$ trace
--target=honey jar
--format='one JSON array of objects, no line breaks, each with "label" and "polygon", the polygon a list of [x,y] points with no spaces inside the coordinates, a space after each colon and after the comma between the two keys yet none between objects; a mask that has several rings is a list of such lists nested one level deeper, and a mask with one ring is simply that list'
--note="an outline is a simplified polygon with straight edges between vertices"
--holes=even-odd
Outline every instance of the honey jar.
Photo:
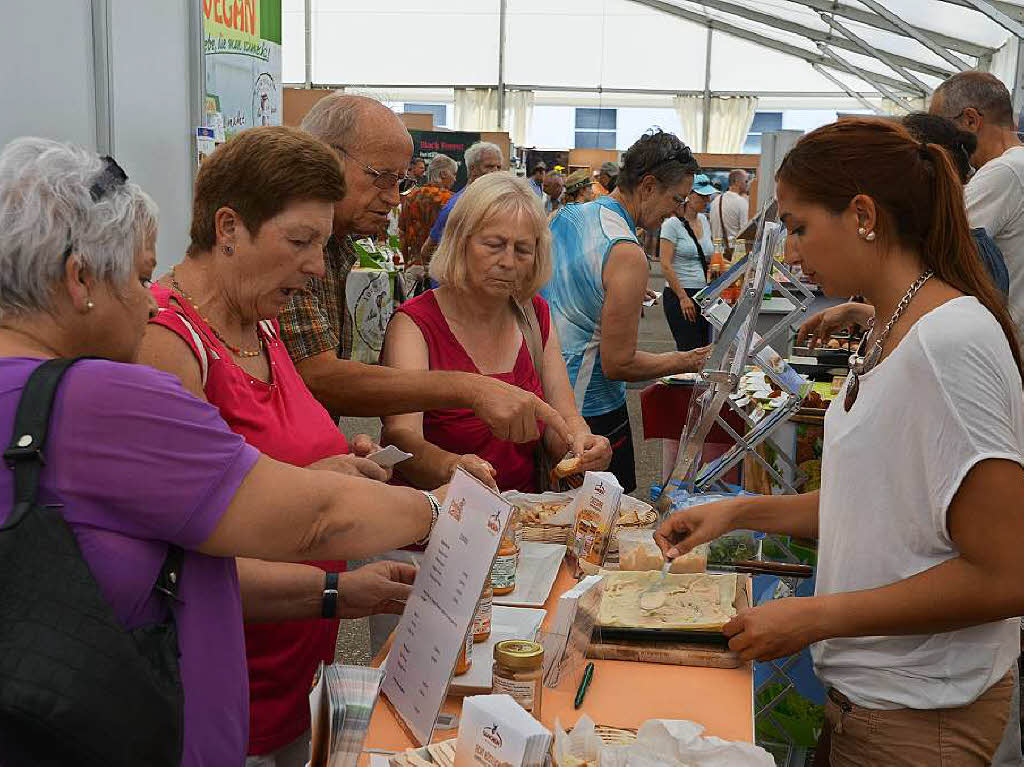
[{"label": "honey jar", "polygon": [[477,606],[472,626],[473,641],[477,643],[485,641],[489,638],[491,631],[493,603],[493,590],[490,577],[485,582],[484,588]]},{"label": "honey jar", "polygon": [[537,642],[526,640],[506,640],[497,643],[494,648],[494,663],[492,673],[492,694],[508,694],[527,711],[540,721],[542,708],[543,688],[543,646]]}]

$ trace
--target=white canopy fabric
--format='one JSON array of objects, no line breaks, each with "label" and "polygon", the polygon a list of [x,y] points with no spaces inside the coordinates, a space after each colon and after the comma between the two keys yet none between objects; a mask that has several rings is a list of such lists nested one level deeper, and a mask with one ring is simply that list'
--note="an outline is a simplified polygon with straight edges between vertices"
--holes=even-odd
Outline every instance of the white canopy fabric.
[{"label": "white canopy fabric", "polygon": [[[726,94],[845,94],[844,88],[880,99],[885,87],[914,95],[937,84],[958,67],[890,21],[895,16],[970,68],[991,69],[993,57],[1012,33],[969,3],[984,2],[1019,22],[1024,21],[1024,0],[650,0],[506,0],[503,81],[509,89],[622,90],[692,93],[710,91]],[[312,80],[314,84],[379,87],[495,87],[499,81],[500,0],[311,0]],[[305,0],[284,0],[283,68],[285,82],[305,82]],[[889,54],[918,81],[912,82],[877,56]],[[1016,70],[1016,50],[1012,62],[1001,61],[1004,80]],[[846,29],[857,42],[822,17],[823,13]],[[712,30],[710,61],[707,53],[709,25]],[[884,17],[871,6],[884,6]]]}]

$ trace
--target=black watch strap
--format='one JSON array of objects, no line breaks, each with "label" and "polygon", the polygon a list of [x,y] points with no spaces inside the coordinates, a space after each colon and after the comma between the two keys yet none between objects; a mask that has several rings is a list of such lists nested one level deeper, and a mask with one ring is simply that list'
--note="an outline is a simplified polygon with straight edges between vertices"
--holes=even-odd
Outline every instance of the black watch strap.
[{"label": "black watch strap", "polygon": [[338,585],[339,581],[339,572],[327,572],[325,575],[325,582],[322,600],[322,618],[336,618],[338,605],[339,595]]}]

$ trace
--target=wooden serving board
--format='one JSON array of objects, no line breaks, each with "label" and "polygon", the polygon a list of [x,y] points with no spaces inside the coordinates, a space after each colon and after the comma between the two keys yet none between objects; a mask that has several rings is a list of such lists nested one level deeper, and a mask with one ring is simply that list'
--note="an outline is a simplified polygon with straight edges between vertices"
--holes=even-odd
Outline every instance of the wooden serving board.
[{"label": "wooden serving board", "polygon": [[592,642],[587,651],[587,656],[596,659],[619,660],[638,662],[718,668],[736,668],[743,664],[737,654],[725,648],[707,644],[640,640],[615,639],[598,642]]}]

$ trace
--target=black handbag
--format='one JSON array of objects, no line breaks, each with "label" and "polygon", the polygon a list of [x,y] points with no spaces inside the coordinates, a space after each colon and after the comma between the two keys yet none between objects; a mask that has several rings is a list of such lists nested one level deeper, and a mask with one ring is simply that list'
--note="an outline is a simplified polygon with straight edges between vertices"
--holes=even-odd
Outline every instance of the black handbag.
[{"label": "black handbag", "polygon": [[55,359],[42,363],[29,377],[18,405],[13,436],[3,458],[14,473],[13,507],[0,529],[0,765],[180,766],[183,740],[183,693],[179,674],[177,633],[171,603],[176,601],[182,571],[183,551],[171,545],[154,587],[167,601],[169,615],[164,621],[129,631],[123,628],[100,590],[59,507],[37,503],[49,417],[60,379],[76,359]]}]

